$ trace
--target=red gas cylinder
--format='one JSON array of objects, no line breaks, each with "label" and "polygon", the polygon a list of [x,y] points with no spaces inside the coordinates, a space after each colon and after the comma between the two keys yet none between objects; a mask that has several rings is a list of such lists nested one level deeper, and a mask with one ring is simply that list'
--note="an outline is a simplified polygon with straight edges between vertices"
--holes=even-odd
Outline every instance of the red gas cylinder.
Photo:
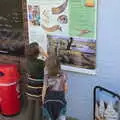
[{"label": "red gas cylinder", "polygon": [[20,93],[18,84],[17,84],[20,78],[20,75],[18,71],[17,65],[10,64],[2,65],[0,63],[0,113],[4,115],[14,115],[20,112]]}]

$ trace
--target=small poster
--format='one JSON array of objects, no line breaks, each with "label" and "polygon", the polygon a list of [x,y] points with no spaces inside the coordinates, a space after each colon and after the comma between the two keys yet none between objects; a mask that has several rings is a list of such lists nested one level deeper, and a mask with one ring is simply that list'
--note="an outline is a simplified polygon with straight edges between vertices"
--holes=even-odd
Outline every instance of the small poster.
[{"label": "small poster", "polygon": [[80,0],[68,0],[70,1],[69,4],[69,9],[70,7],[69,12],[70,19],[69,22],[70,22],[69,27],[69,33],[71,36],[75,36],[87,38],[91,38],[96,40],[96,19],[97,3],[96,5],[97,1],[95,0],[81,0],[81,3]]},{"label": "small poster", "polygon": [[95,96],[94,110],[95,108],[94,116],[94,120],[119,120],[120,116],[120,99],[119,95],[116,94],[106,89],[99,87],[97,89],[96,87]]},{"label": "small poster", "polygon": [[29,39],[30,43],[35,41],[39,43],[39,44],[46,52],[50,51],[51,52],[56,52],[55,54],[59,57],[62,64],[62,69],[67,70],[91,74],[95,74],[96,72],[96,22],[97,4],[97,0],[52,0],[54,1],[46,0],[27,0],[28,17],[28,21]]}]

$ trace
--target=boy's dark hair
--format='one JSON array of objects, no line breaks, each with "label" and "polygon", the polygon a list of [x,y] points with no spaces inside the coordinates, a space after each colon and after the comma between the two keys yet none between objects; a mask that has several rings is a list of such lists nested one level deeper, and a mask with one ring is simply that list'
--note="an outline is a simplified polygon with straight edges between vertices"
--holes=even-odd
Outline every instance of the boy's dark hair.
[{"label": "boy's dark hair", "polygon": [[37,42],[34,42],[30,44],[27,48],[27,55],[26,53],[27,57],[32,58],[37,58],[39,55],[40,54],[39,45]]},{"label": "boy's dark hair", "polygon": [[51,55],[51,57],[50,55],[46,61],[46,65],[48,72],[48,76],[57,76],[60,72],[61,68],[60,67],[60,62],[57,56],[53,55]]}]

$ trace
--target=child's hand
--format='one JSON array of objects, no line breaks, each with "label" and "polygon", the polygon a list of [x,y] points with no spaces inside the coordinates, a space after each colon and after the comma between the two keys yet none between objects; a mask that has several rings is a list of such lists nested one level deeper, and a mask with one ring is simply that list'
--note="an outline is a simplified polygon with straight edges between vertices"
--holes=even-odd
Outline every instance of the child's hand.
[{"label": "child's hand", "polygon": [[42,47],[39,48],[39,49],[42,56],[44,56],[46,59],[48,56],[47,51],[46,53]]}]

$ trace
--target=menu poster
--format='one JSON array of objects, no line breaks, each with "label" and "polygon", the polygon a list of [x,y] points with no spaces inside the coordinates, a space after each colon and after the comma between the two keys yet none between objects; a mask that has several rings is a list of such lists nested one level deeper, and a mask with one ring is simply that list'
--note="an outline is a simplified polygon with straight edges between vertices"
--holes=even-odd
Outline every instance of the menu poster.
[{"label": "menu poster", "polygon": [[20,0],[1,0],[0,3],[0,54],[4,54],[11,55],[20,56],[24,55],[25,42],[23,38],[23,30],[24,32],[23,26],[22,5],[22,1]]},{"label": "menu poster", "polygon": [[50,50],[50,52],[56,52],[57,56],[59,57],[62,64],[62,69],[67,70],[91,74],[96,74],[96,22],[97,4],[97,0],[53,0],[52,2],[49,0],[27,0],[28,17],[28,21],[29,39],[30,43],[35,41],[39,43],[39,44],[46,52]]}]

